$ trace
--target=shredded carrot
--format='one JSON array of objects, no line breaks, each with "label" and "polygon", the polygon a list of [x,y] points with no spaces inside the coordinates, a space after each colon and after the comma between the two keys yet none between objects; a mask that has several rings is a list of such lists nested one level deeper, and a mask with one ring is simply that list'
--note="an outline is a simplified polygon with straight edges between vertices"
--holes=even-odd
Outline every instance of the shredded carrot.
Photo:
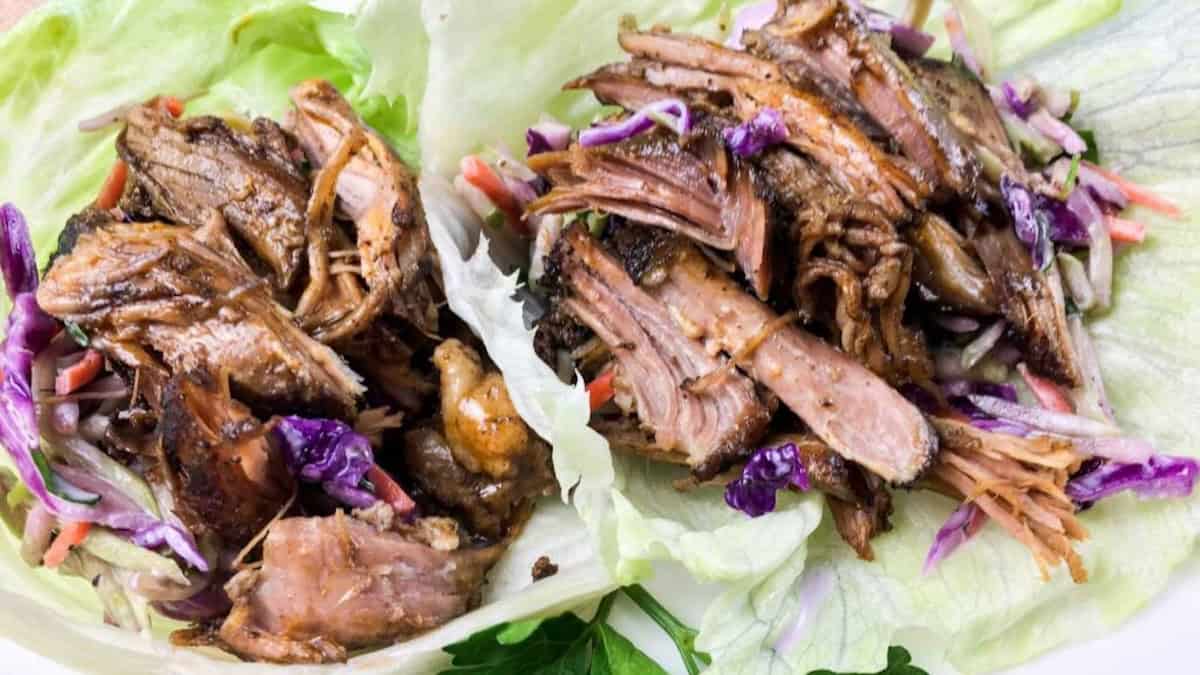
[{"label": "shredded carrot", "polygon": [[607,370],[592,381],[586,386],[589,396],[590,410],[594,412],[614,397],[615,393],[614,384],[614,372],[611,370]]},{"label": "shredded carrot", "polygon": [[78,545],[86,538],[91,526],[91,522],[81,521],[73,521],[65,524],[61,529],[59,534],[44,553],[42,562],[44,566],[52,568],[60,565],[64,562],[72,547]]},{"label": "shredded carrot", "polygon": [[521,210],[514,196],[501,179],[489,165],[478,157],[473,155],[468,155],[461,160],[460,169],[465,180],[478,189],[491,201],[493,205],[505,215],[507,221],[516,232],[527,237],[530,233],[521,216]]},{"label": "shredded carrot", "polygon": [[1073,408],[1067,397],[1056,384],[1031,372],[1025,363],[1018,363],[1017,368],[1022,377],[1042,406],[1047,409],[1060,412],[1073,413]]},{"label": "shredded carrot", "polygon": [[1139,222],[1120,218],[1110,215],[1106,215],[1105,220],[1111,239],[1116,242],[1125,243],[1140,243],[1144,240],[1146,233],[1146,225]]},{"label": "shredded carrot", "polygon": [[173,96],[164,96],[159,100],[164,109],[173,117],[177,118],[181,117],[184,111],[184,103],[179,99]]},{"label": "shredded carrot", "polygon": [[375,492],[378,497],[392,506],[398,515],[406,515],[412,512],[416,505],[412,499],[404,490],[389,474],[376,464],[368,470],[366,477],[375,486]]},{"label": "shredded carrot", "polygon": [[62,396],[69,394],[81,388],[94,380],[101,370],[103,363],[103,357],[99,352],[93,349],[88,349],[82,359],[59,372],[55,379],[55,395]]},{"label": "shredded carrot", "polygon": [[110,209],[115,207],[124,191],[128,172],[128,167],[123,160],[117,158],[101,189],[94,205],[101,209]]},{"label": "shredded carrot", "polygon": [[1180,218],[1183,212],[1177,205],[1145,188],[1130,181],[1116,173],[1089,162],[1085,162],[1087,166],[1107,179],[1114,182],[1131,203],[1138,204],[1173,218]]}]

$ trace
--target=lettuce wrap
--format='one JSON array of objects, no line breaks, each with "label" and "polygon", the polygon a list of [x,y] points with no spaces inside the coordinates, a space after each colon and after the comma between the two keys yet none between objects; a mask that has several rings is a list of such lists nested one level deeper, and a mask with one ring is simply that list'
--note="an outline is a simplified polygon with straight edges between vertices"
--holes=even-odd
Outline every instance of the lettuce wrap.
[{"label": "lettuce wrap", "polygon": [[[1193,553],[1200,521],[1197,499],[1140,502],[1127,495],[1098,505],[1080,516],[1091,537],[1079,549],[1092,578],[1076,586],[1063,571],[1043,583],[1021,545],[992,526],[927,577],[921,571],[926,550],[955,504],[932,493],[896,492],[895,529],[876,540],[876,562],[863,563],[841,543],[814,496],[788,496],[773,513],[751,520],[725,506],[718,488],[679,493],[671,486],[682,470],[611,453],[601,436],[587,427],[590,406],[582,384],[567,387],[536,357],[514,293],[520,284],[491,261],[509,264],[510,247],[479,240],[480,223],[447,182],[463,155],[488,147],[521,148],[524,130],[546,112],[580,129],[600,110],[588,93],[560,91],[561,83],[617,57],[617,18],[631,13],[642,27],[659,23],[716,39],[730,15],[722,2],[544,2],[441,0],[422,7],[431,46],[419,137],[426,174],[422,185],[453,308],[480,334],[510,383],[519,412],[553,445],[559,480],[598,539],[601,555],[622,584],[646,578],[659,560],[679,563],[701,584],[717,582],[718,594],[703,614],[697,647],[714,655],[712,672],[808,672],[818,668],[867,673],[883,667],[888,644],[912,645],[916,663],[941,663],[961,672],[984,672],[1010,666],[1063,642],[1093,637],[1128,616],[1167,586],[1171,570]],[[992,26],[991,59],[1002,74],[1028,72],[1055,86],[1081,90],[1082,102],[1072,124],[1094,130],[1105,163],[1183,206],[1185,218],[1173,221],[1135,210],[1151,226],[1145,244],[1118,252],[1113,308],[1089,322],[1118,421],[1130,434],[1154,441],[1160,453],[1195,457],[1194,386],[1200,355],[1187,336],[1200,311],[1186,299],[1200,281],[1195,264],[1196,163],[1191,149],[1200,134],[1190,101],[1194,80],[1187,27],[1197,17],[1184,1],[973,2]],[[944,30],[933,52],[948,54]],[[931,16],[940,18],[947,3],[936,3]]]},{"label": "lettuce wrap", "polygon": [[[375,3],[343,12],[328,2],[320,8],[298,1],[174,3],[82,0],[48,3],[0,38],[0,108],[6,130],[0,143],[0,196],[20,206],[28,218],[41,265],[45,263],[68,216],[92,200],[114,160],[114,129],[82,134],[76,124],[118,106],[164,93],[189,98],[188,111],[278,116],[288,107],[287,89],[304,78],[321,77],[332,81],[370,124],[389,138],[406,161],[417,161],[416,120],[425,78],[426,39],[415,4]],[[164,640],[169,632],[184,625],[155,615],[152,636],[142,636],[102,625],[103,608],[87,581],[24,564],[18,554],[21,541],[5,528],[0,545],[0,635],[34,653],[81,672],[268,672],[272,666],[239,662],[217,650],[174,649]],[[539,508],[519,539],[490,573],[481,608],[419,638],[350,661],[348,672],[420,672],[438,669],[449,660],[441,648],[490,626],[537,613],[562,611],[612,587],[611,575],[598,563],[589,535],[572,508],[550,499]],[[541,555],[549,555],[561,568],[557,575],[532,587],[530,565]]]}]

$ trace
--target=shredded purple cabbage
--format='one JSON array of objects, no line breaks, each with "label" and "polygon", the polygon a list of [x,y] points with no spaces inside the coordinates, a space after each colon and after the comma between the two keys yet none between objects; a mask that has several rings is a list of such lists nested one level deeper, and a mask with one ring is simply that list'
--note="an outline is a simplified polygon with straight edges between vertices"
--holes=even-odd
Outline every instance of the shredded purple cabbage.
[{"label": "shredded purple cabbage", "polygon": [[767,148],[784,142],[788,138],[789,132],[780,112],[772,108],[766,107],[758,112],[754,118],[744,123],[724,130],[723,137],[726,144],[739,157],[750,157],[758,154]]},{"label": "shredded purple cabbage", "polygon": [[571,129],[568,125],[552,120],[546,120],[529,127],[526,132],[527,157],[546,152],[564,150],[569,146]]},{"label": "shredded purple cabbage", "polygon": [[993,433],[1000,433],[1017,436],[1027,436],[1032,430],[1026,425],[1014,421],[998,419],[984,412],[972,403],[969,397],[973,395],[981,395],[990,396],[1016,403],[1018,399],[1016,388],[1010,384],[1005,384],[958,379],[945,382],[942,386],[952,408],[967,417],[972,426]]},{"label": "shredded purple cabbage", "polygon": [[1089,505],[1101,499],[1126,490],[1133,490],[1140,498],[1176,498],[1189,496],[1193,491],[1200,468],[1200,463],[1191,458],[1161,455],[1156,455],[1141,464],[1110,461],[1096,463],[1092,469],[1077,475],[1067,483],[1066,492],[1079,505]]},{"label": "shredded purple cabbage", "polygon": [[937,565],[978,532],[986,522],[988,516],[973,502],[967,502],[960,505],[951,515],[935,535],[934,542],[929,550],[923,566],[923,574],[929,574],[935,569]]},{"label": "shredded purple cabbage", "polygon": [[1043,270],[1053,256],[1053,248],[1049,234],[1048,217],[1035,208],[1035,200],[1029,189],[1005,174],[1001,179],[1001,192],[1012,218],[1017,236],[1029,248],[1035,267]]},{"label": "shredded purple cabbage", "polygon": [[1049,227],[1049,237],[1056,243],[1079,247],[1086,247],[1091,241],[1087,226],[1076,214],[1069,203],[1039,193],[1036,198],[1036,207],[1039,213],[1045,214]]},{"label": "shredded purple cabbage", "polygon": [[182,600],[158,601],[152,604],[157,611],[167,617],[181,621],[199,622],[220,617],[228,613],[232,605],[231,601],[220,584],[213,583],[193,596]]},{"label": "shredded purple cabbage", "polygon": [[890,35],[893,49],[907,55],[917,57],[923,56],[929,49],[935,41],[934,36],[901,21],[887,12],[865,6],[860,0],[847,0],[847,5],[861,18],[868,29],[877,33],[885,33]]},{"label": "shredded purple cabbage", "polygon": [[650,130],[657,124],[662,124],[681,136],[691,131],[692,123],[691,113],[686,104],[680,99],[664,99],[645,106],[629,117],[619,122],[595,126],[580,132],[579,145],[586,147],[591,147],[619,142]]},{"label": "shredded purple cabbage", "polygon": [[31,293],[36,291],[38,283],[36,264],[36,258],[27,225],[21,212],[11,203],[5,203],[0,208],[0,267],[3,271],[3,276],[9,295],[13,298],[22,293]]},{"label": "shredded purple cabbage", "polygon": [[1001,88],[1006,105],[1011,111],[1023,120],[1027,120],[1034,111],[1035,107],[1029,98],[1023,98],[1016,88],[1008,81],[1002,83]]},{"label": "shredded purple cabbage", "polygon": [[146,548],[157,548],[165,545],[178,553],[186,561],[200,571],[208,571],[209,567],[207,562],[198,549],[191,534],[176,526],[165,522],[161,521],[140,529],[134,532],[130,539],[134,544]]},{"label": "shredded purple cabbage", "polygon": [[361,508],[373,504],[376,498],[368,491],[361,488],[367,472],[374,464],[373,452],[369,440],[341,421],[328,419],[287,416],[278,419],[273,431],[274,438],[282,449],[289,468],[302,480],[312,483],[320,483],[327,493],[350,506]]},{"label": "shredded purple cabbage", "polygon": [[795,443],[788,443],[777,447],[764,447],[755,452],[744,467],[741,476],[727,485],[724,498],[728,505],[754,518],[774,510],[776,505],[776,491],[792,487],[802,490],[809,489],[810,483]]},{"label": "shredded purple cabbage", "polygon": [[1077,179],[1079,185],[1088,189],[1094,199],[1109,204],[1118,211],[1125,209],[1128,205],[1128,198],[1118,185],[1094,169],[1085,162],[1080,162],[1078,169]]},{"label": "shredded purple cabbage", "polygon": [[[69,466],[47,464],[40,451],[41,441],[35,404],[31,388],[32,364],[36,355],[48,346],[60,327],[55,320],[40,309],[35,296],[38,281],[32,243],[27,224],[19,210],[6,203],[0,210],[0,265],[13,306],[8,319],[8,331],[2,347],[4,378],[0,388],[0,442],[8,452],[23,483],[51,515],[61,520],[91,522],[119,530],[134,532],[151,527],[160,522],[108,482]],[[181,532],[166,542],[181,557],[206,572],[208,567],[189,533]],[[73,502],[59,495],[86,495],[99,498],[92,506]]]}]

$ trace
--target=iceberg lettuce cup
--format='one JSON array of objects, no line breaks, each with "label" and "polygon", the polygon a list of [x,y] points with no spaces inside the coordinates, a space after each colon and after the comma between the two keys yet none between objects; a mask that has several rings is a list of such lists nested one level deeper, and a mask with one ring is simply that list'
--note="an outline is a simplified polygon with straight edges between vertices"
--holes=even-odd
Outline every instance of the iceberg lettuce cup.
[{"label": "iceberg lettuce cup", "polygon": [[[915,663],[945,663],[962,672],[983,672],[1011,666],[1063,642],[1091,637],[1119,622],[1167,587],[1171,571],[1193,553],[1197,531],[1195,499],[1142,500],[1131,494],[1100,501],[1078,516],[1089,536],[1075,546],[1088,581],[1076,584],[1063,569],[1043,580],[1024,547],[998,527],[986,527],[944,560],[941,549],[956,531],[975,531],[969,512],[950,518],[955,504],[931,492],[894,490],[893,528],[871,541],[875,560],[867,563],[846,546],[817,495],[780,492],[773,510],[755,519],[728,507],[719,485],[682,492],[674,485],[688,472],[641,457],[612,452],[603,436],[588,425],[592,410],[589,391],[537,357],[523,305],[522,277],[509,272],[538,256],[540,242],[504,224],[509,215],[474,163],[481,157],[502,177],[515,148],[560,149],[580,129],[579,145],[608,143],[648,129],[635,115],[608,124],[590,92],[562,90],[563,84],[623,57],[616,33],[626,14],[640,27],[661,26],[723,42],[740,15],[716,3],[492,3],[483,8],[445,0],[428,16],[429,76],[422,112],[423,188],[454,311],[479,333],[511,383],[516,406],[539,434],[552,442],[559,479],[598,538],[601,555],[622,584],[644,579],[664,560],[684,566],[697,582],[723,589],[704,614],[696,647],[713,655],[713,672],[875,671],[881,667],[889,643],[917,644]],[[1087,324],[1122,435],[1145,439],[1191,474],[1195,456],[1189,382],[1200,357],[1189,345],[1186,328],[1199,316],[1187,297],[1197,279],[1190,265],[1195,206],[1187,148],[1198,129],[1187,117],[1186,30],[1176,25],[1183,5],[1131,2],[954,2],[966,31],[929,28],[938,38],[930,54],[946,58],[954,48],[964,63],[991,70],[993,83],[1019,83],[1021,74],[1080,96],[1070,124],[1093,131],[1102,164],[1181,207],[1182,219],[1165,215],[1151,199],[1124,215],[1148,225],[1141,245],[1116,247],[1110,308],[1090,311]],[[624,105],[663,126],[658,139],[689,128],[685,110]],[[1062,148],[1079,144],[1061,126],[1034,120],[1038,135]],[[577,216],[594,236],[604,231],[603,221]],[[950,3],[934,3],[930,27],[939,23]],[[1034,394],[1045,394],[1037,379],[1026,378]],[[564,185],[587,179],[567,172]],[[637,88],[619,92],[636,100]]]}]

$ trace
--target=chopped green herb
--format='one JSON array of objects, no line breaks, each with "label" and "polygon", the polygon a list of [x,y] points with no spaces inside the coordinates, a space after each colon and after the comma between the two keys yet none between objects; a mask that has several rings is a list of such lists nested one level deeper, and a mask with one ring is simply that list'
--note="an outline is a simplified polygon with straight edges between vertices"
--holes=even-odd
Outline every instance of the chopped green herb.
[{"label": "chopped green herb", "polygon": [[1069,170],[1063,185],[1060,197],[1064,200],[1068,198],[1075,187],[1077,180],[1078,171],[1081,160],[1081,155],[1073,155]]},{"label": "chopped green herb", "polygon": [[599,237],[603,235],[608,223],[608,215],[603,213],[594,212],[588,211],[585,216],[588,229],[590,234],[594,237]]},{"label": "chopped green herb", "polygon": [[40,449],[34,449],[31,454],[35,464],[49,492],[66,500],[87,505],[96,504],[100,499],[100,495],[83,490],[62,480],[53,470],[45,456]]},{"label": "chopped green herb", "polygon": [[500,210],[494,210],[488,214],[484,221],[486,226],[494,230],[503,230],[506,226],[506,217]]},{"label": "chopped green herb", "polygon": [[79,346],[84,347],[89,347],[89,338],[83,329],[73,322],[69,321],[64,322],[66,332],[72,337]]},{"label": "chopped green herb", "polygon": [[1080,90],[1072,89],[1070,92],[1070,101],[1068,109],[1063,117],[1063,121],[1069,123],[1074,114],[1077,109],[1080,102],[1081,94]]},{"label": "chopped green herb", "polygon": [[1094,164],[1100,164],[1100,158],[1099,149],[1096,142],[1095,131],[1088,129],[1077,130],[1077,132],[1087,145],[1087,150],[1082,154],[1082,159],[1090,162]]}]

